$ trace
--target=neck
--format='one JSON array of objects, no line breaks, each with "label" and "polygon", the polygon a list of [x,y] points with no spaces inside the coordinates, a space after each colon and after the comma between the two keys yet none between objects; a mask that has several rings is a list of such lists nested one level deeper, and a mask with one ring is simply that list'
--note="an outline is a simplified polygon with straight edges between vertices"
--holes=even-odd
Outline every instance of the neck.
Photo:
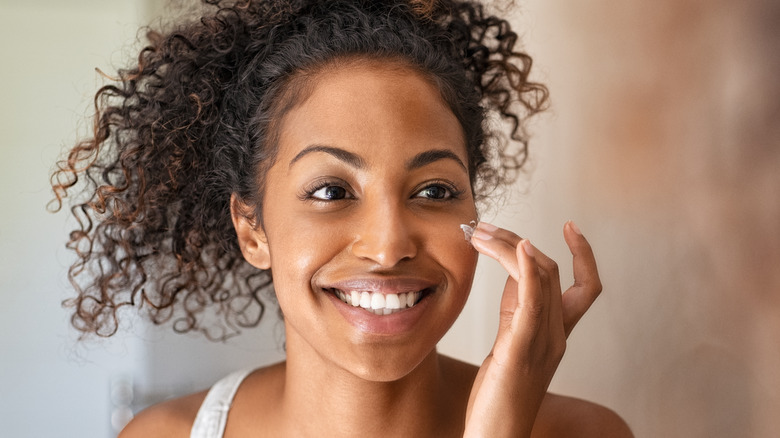
[{"label": "neck", "polygon": [[292,331],[288,331],[287,344],[288,357],[285,376],[285,385],[282,405],[286,422],[292,428],[290,436],[323,436],[324,430],[328,436],[384,436],[445,436],[451,430],[461,430],[462,414],[458,415],[459,405],[454,402],[439,355],[433,350],[409,373],[390,381],[376,381],[369,376],[361,376],[324,358]]}]

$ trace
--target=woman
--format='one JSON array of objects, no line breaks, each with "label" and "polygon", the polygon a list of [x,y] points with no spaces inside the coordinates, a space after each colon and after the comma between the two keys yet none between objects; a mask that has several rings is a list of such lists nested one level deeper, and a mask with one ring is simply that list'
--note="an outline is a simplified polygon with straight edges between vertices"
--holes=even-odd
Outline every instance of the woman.
[{"label": "woman", "polygon": [[[120,72],[121,84],[99,90],[94,138],[76,145],[54,178],[58,201],[80,181],[86,181],[88,198],[72,209],[83,223],[69,242],[81,257],[69,272],[79,294],[67,304],[75,308],[73,324],[84,332],[110,336],[117,328],[117,309],[130,304],[145,308],[154,322],[174,321],[174,329],[226,336],[216,330],[255,325],[264,312],[260,293],[272,287],[285,321],[287,361],[224,379],[210,390],[156,405],[137,415],[121,436],[243,437],[248,436],[631,436],[624,422],[607,408],[545,392],[565,348],[565,338],[601,290],[591,247],[573,223],[567,223],[563,233],[574,257],[575,284],[562,297],[556,264],[527,241],[510,232],[481,222],[465,240],[461,225],[477,219],[477,202],[494,188],[509,181],[526,156],[521,121],[543,107],[547,90],[526,80],[531,59],[513,50],[516,37],[505,20],[486,15],[480,5],[468,2],[248,1],[226,4],[215,0],[217,12],[164,34],[153,34],[135,69]],[[480,368],[437,354],[436,344],[461,312],[470,290],[478,253],[497,259],[509,273],[502,300],[499,332],[492,352]],[[510,123],[510,138],[521,146],[513,151],[485,127],[488,110]]]}]

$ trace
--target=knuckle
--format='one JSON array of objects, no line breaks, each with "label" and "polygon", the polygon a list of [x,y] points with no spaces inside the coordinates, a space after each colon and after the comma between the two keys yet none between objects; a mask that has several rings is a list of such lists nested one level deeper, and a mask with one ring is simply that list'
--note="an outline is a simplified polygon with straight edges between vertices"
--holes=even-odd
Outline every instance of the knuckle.
[{"label": "knuckle", "polygon": [[498,228],[500,229],[496,231],[496,235],[500,236],[500,237],[505,239],[509,242],[513,242],[516,245],[522,238],[518,235],[512,231],[502,228]]},{"label": "knuckle", "polygon": [[531,319],[541,319],[544,314],[545,307],[542,303],[535,302],[533,303],[528,303],[523,306],[524,313]]},{"label": "knuckle", "polygon": [[546,270],[540,267],[536,269],[537,276],[541,279],[539,280],[545,281],[545,282],[549,280],[550,276]]},{"label": "knuckle", "polygon": [[551,261],[550,267],[549,269],[552,276],[559,276],[559,266],[557,262],[553,261]]},{"label": "knuckle", "polygon": [[497,259],[502,265],[505,264],[512,263],[513,261],[511,255],[509,255],[503,252],[499,252],[499,254],[497,254]]},{"label": "knuckle", "polygon": [[499,321],[502,323],[507,324],[511,323],[511,322],[514,317],[514,312],[511,310],[502,309],[499,313]]},{"label": "knuckle", "polygon": [[550,357],[557,360],[561,360],[565,353],[567,346],[566,341],[565,334],[561,333],[560,336],[554,336],[550,343],[548,353]]}]

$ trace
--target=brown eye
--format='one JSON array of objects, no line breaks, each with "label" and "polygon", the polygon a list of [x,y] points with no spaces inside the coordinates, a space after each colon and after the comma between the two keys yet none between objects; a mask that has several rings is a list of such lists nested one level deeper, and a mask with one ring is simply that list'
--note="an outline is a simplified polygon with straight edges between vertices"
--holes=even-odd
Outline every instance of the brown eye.
[{"label": "brown eye", "polygon": [[314,191],[310,196],[312,198],[322,200],[335,200],[346,199],[348,192],[343,187],[337,186],[325,186]]},{"label": "brown eye", "polygon": [[418,192],[417,196],[420,197],[439,200],[448,199],[451,195],[450,190],[440,185],[431,185]]}]

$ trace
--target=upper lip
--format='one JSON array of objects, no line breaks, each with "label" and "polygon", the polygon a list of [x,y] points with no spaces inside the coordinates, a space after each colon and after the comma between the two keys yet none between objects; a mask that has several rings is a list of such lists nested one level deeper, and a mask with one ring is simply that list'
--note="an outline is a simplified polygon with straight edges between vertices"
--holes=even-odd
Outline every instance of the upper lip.
[{"label": "upper lip", "polygon": [[343,291],[362,291],[386,294],[399,294],[411,292],[415,292],[430,288],[436,285],[436,282],[424,279],[409,277],[376,278],[374,277],[364,277],[362,278],[352,278],[327,284],[320,286],[324,289],[337,289]]}]

